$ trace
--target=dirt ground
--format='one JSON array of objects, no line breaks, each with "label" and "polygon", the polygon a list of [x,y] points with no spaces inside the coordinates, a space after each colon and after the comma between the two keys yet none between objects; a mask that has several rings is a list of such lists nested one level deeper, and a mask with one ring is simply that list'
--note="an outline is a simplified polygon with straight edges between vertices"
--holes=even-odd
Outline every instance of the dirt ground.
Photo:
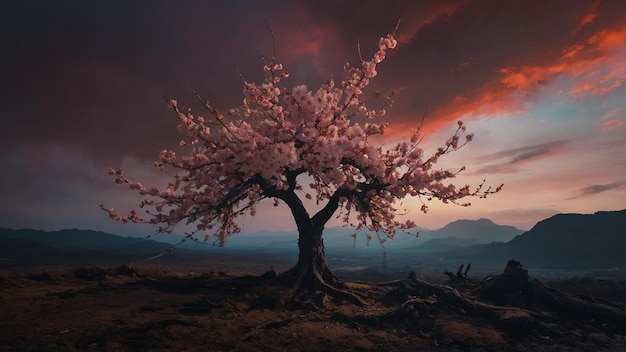
[{"label": "dirt ground", "polygon": [[[114,269],[87,268],[59,271],[40,271],[27,274],[0,273],[0,351],[306,351],[506,351],[510,350],[579,351],[615,351],[626,350],[626,327],[620,319],[603,321],[601,317],[570,315],[563,311],[513,307],[475,300],[466,300],[463,285],[455,288],[405,282],[386,285],[348,283],[349,290],[363,298],[364,306],[322,299],[323,306],[293,305],[281,299],[289,288],[271,284],[271,278],[232,273],[183,274],[159,270],[143,270],[122,266]],[[611,312],[626,313],[623,305],[585,296]],[[488,289],[475,293],[487,297]]]}]

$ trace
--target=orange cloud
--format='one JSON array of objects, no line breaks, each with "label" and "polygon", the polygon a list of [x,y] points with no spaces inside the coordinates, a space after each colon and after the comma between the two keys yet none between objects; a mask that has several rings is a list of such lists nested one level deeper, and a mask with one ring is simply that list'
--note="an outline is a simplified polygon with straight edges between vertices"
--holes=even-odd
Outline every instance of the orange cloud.
[{"label": "orange cloud", "polygon": [[485,115],[496,116],[502,114],[515,114],[523,112],[525,110],[522,104],[511,96],[509,91],[488,82],[478,89],[465,95],[458,95],[452,98],[450,102],[445,106],[441,106],[433,109],[433,115],[435,115],[434,124],[428,127],[437,129],[458,120],[467,119],[479,115]]},{"label": "orange cloud", "polygon": [[298,45],[293,45],[286,48],[288,55],[298,58],[309,55],[315,58],[318,57],[321,51],[323,43],[326,42],[328,37],[333,35],[334,31],[328,26],[324,27],[320,26],[313,26],[308,28],[301,28],[297,31],[292,33],[293,38],[289,38]]},{"label": "orange cloud", "polygon": [[616,49],[621,48],[626,40],[626,28],[622,28],[620,29],[611,31],[607,30],[603,30],[597,33],[590,37],[587,43],[593,48],[599,51],[608,51]]},{"label": "orange cloud", "polygon": [[599,78],[595,83],[585,82],[578,83],[574,87],[570,92],[571,94],[582,95],[590,94],[593,95],[602,95],[606,94],[615,89],[623,85],[624,79],[613,77],[615,75],[608,75]]},{"label": "orange cloud", "polygon": [[333,27],[329,25],[312,25],[299,27],[296,31],[290,30],[289,37],[291,44],[287,47],[281,48],[285,55],[292,60],[300,60],[307,56],[311,56],[315,59],[319,58],[321,52],[324,44],[329,42],[329,37],[335,37],[335,31]]},{"label": "orange cloud", "polygon": [[[437,131],[450,131],[450,135],[457,126],[456,122],[460,120],[467,122],[477,115],[483,114],[494,116],[501,114],[509,114],[522,112],[524,108],[519,102],[507,96],[500,91],[496,90],[491,90],[485,89],[476,94],[468,96],[457,96],[447,105],[434,107],[428,111],[425,117],[421,131],[428,140],[429,135]],[[391,122],[387,128],[384,136],[378,138],[385,143],[400,140],[406,140],[411,134],[417,130],[422,119],[422,111],[418,113],[401,116],[394,116],[395,121]],[[472,132],[470,127],[468,133]]]},{"label": "orange cloud", "polygon": [[563,55],[554,63],[543,66],[504,67],[498,71],[505,76],[500,80],[505,86],[520,92],[531,91],[540,85],[548,82],[560,74],[567,74],[579,80],[568,93],[579,98],[585,95],[604,95],[623,85],[626,74],[626,53],[623,49],[626,41],[626,27],[609,30],[604,29],[591,36],[585,43],[573,45],[565,50]]},{"label": "orange cloud", "polygon": [[[515,66],[504,63],[488,72],[485,68],[485,62],[478,60],[471,69],[476,71],[485,70],[482,75],[473,72],[456,76],[458,70],[451,70],[445,78],[450,80],[440,84],[438,91],[443,92],[444,96],[435,97],[436,104],[431,106],[423,130],[440,130],[460,119],[468,120],[481,115],[515,115],[526,111],[525,103],[536,91],[550,84],[559,76],[568,78],[558,83],[570,82],[568,86],[558,86],[559,91],[578,100],[591,96],[607,95],[623,87],[626,80],[626,27],[623,23],[616,26],[605,25],[598,20],[599,0],[585,12],[578,23],[576,19],[571,28],[586,26],[584,31],[577,34],[578,30],[571,34],[571,38],[564,38],[562,43],[554,45],[545,52],[525,53],[528,64]],[[421,28],[426,25],[426,21],[415,21],[407,32],[402,33],[402,41],[410,41],[416,39]],[[404,126],[400,125],[388,129],[388,134],[399,137],[408,133]],[[603,129],[621,127],[619,120],[604,123]],[[457,5],[439,13],[453,15],[461,6]],[[457,67],[462,68],[472,63],[471,58],[460,62]],[[517,56],[514,61],[519,62],[526,58]],[[539,50],[546,50],[543,45]],[[458,82],[452,79],[458,77]],[[432,93],[428,98],[433,99]]]},{"label": "orange cloud", "polygon": [[531,90],[532,87],[546,83],[549,76],[565,71],[565,65],[553,65],[555,66],[541,67],[524,66],[517,68],[503,68],[498,71],[506,76],[501,81],[506,87],[515,89],[521,91]]},{"label": "orange cloud", "polygon": [[[452,129],[456,127],[456,122],[460,120],[466,122],[475,116],[482,115],[486,115],[495,116],[503,114],[511,115],[523,112],[525,109],[521,102],[510,95],[510,91],[497,86],[491,83],[486,83],[484,86],[472,92],[469,92],[465,95],[458,95],[452,98],[447,104],[435,106],[431,108],[427,111],[422,129],[422,132],[428,134],[434,131]],[[404,138],[408,136],[417,129],[421,121],[423,112],[420,112],[409,115],[401,116],[394,115],[394,120],[386,130],[385,140],[400,139]],[[392,109],[390,113],[394,113]]]},{"label": "orange cloud", "polygon": [[582,18],[579,25],[574,32],[578,32],[579,31],[585,26],[594,22],[598,15],[597,11],[598,5],[599,5],[601,1],[599,0],[593,4],[590,12]]}]

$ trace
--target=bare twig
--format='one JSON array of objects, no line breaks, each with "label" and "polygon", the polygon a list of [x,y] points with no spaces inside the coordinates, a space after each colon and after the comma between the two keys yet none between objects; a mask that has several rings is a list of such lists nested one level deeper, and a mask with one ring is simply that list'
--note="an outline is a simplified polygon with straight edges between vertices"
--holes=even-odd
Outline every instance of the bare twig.
[{"label": "bare twig", "polygon": [[392,33],[392,34],[395,38],[396,32],[398,30],[401,20],[402,19],[398,19],[398,21],[394,30]]},{"label": "bare twig", "polygon": [[208,101],[204,101],[202,97],[194,90],[188,82],[189,81],[185,81],[185,82],[187,86],[196,97],[203,106],[210,112],[220,125],[230,133],[234,138],[240,142],[243,142],[240,138],[235,135],[230,129],[222,120],[216,108],[212,107]]},{"label": "bare twig", "polygon": [[272,29],[267,19],[265,19],[265,22],[268,29],[272,38],[273,44],[273,49],[272,60],[272,64],[275,60],[276,56],[276,41],[275,34]]}]

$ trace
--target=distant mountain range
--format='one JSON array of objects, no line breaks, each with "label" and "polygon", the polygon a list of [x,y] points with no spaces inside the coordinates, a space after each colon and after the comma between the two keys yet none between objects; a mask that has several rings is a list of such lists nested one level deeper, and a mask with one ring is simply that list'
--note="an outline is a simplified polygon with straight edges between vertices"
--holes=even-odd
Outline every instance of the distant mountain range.
[{"label": "distant mountain range", "polygon": [[[401,232],[397,233],[394,239],[387,239],[384,246],[388,250],[426,250],[431,251],[446,250],[478,244],[485,244],[493,242],[506,242],[524,232],[516,227],[495,224],[490,219],[481,219],[477,220],[459,220],[452,222],[437,230],[421,230],[418,236],[405,234]],[[287,250],[296,250],[298,236],[296,232],[285,232],[275,233],[263,231],[261,232],[236,234],[230,238],[226,246],[230,248],[257,250],[261,251],[282,249]],[[380,251],[381,247],[376,236],[372,234],[373,238],[368,246],[364,230],[358,233],[356,239],[352,236],[354,229],[342,227],[324,229],[324,243],[327,250],[350,250],[354,247],[364,250]]]},{"label": "distant mountain range", "polygon": [[113,263],[140,258],[147,258],[161,253],[171,246],[171,245],[141,238],[131,237],[123,237],[98,231],[71,229],[50,232],[30,229],[12,230],[14,229],[0,229],[0,266],[43,265],[49,265],[81,263]]},{"label": "distant mountain range", "polygon": [[494,242],[507,242],[525,232],[512,226],[500,225],[494,223],[488,219],[482,218],[477,220],[459,220],[452,222],[437,230],[424,230],[420,232],[419,241],[412,245],[405,245],[401,247],[404,250],[411,250],[435,252],[452,250],[458,248],[462,248],[479,244],[486,244]]},{"label": "distant mountain range", "polygon": [[[352,236],[353,231],[348,228],[331,228],[324,231],[325,245],[328,255],[338,260],[349,258],[360,258],[367,265],[365,258],[377,258],[384,252],[392,256],[396,265],[405,265],[419,260],[442,261],[451,265],[456,261],[502,265],[511,258],[520,261],[527,266],[558,268],[626,267],[626,209],[619,211],[603,211],[592,214],[559,214],[539,222],[530,230],[526,232],[511,226],[498,225],[487,219],[455,221],[437,230],[423,230],[418,237],[400,234],[393,240],[387,241],[383,250],[375,237],[367,247],[364,234],[357,235],[356,241]],[[116,262],[140,260],[164,253],[172,244],[133,237],[124,237],[97,231],[73,229],[49,232],[29,229],[17,230],[0,228],[0,266],[41,265]],[[213,246],[187,245],[177,251],[193,251],[196,255],[203,251],[220,251],[235,256],[237,252],[256,253],[279,253],[291,255],[297,251],[297,233],[258,232],[251,234],[239,234],[231,237],[225,248],[221,249]]]}]

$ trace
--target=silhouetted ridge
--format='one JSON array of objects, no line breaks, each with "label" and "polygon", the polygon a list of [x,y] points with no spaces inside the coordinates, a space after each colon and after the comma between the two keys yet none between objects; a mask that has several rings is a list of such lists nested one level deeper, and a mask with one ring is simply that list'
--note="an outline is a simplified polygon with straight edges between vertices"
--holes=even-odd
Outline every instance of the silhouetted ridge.
[{"label": "silhouetted ridge", "polygon": [[105,262],[113,262],[144,259],[161,253],[171,246],[169,244],[133,237],[124,237],[99,231],[72,229],[56,231],[47,231],[28,229],[17,230],[0,228],[0,264],[19,266],[20,265],[49,264],[67,264],[76,263],[85,264]]},{"label": "silhouetted ridge", "polygon": [[479,243],[502,242],[507,242],[524,231],[511,226],[503,225],[499,225],[486,218],[482,218],[477,220],[458,220],[450,223],[439,229],[431,231],[427,231],[428,236],[432,238],[457,237],[458,238],[470,238]]},{"label": "silhouetted ridge", "polygon": [[515,255],[525,262],[544,265],[565,265],[575,267],[583,267],[591,265],[626,265],[626,209],[619,211],[603,211],[592,214],[559,214],[539,222],[529,231],[516,237],[504,246],[504,250],[510,255]]}]

